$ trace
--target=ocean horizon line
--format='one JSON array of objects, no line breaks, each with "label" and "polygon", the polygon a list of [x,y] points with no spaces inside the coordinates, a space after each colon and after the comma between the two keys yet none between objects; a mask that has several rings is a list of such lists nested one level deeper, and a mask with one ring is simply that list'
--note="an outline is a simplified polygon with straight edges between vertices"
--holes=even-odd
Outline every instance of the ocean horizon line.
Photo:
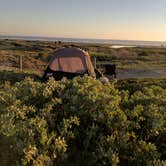
[{"label": "ocean horizon line", "polygon": [[166,47],[166,41],[152,41],[136,40],[132,40],[114,39],[106,39],[88,38],[83,38],[65,37],[50,37],[44,36],[22,35],[0,35],[0,39],[12,39],[25,40],[29,40],[50,41],[60,41],[65,42],[82,43],[86,43],[103,44],[109,44],[116,45],[114,44],[125,45],[142,46],[162,46]]}]

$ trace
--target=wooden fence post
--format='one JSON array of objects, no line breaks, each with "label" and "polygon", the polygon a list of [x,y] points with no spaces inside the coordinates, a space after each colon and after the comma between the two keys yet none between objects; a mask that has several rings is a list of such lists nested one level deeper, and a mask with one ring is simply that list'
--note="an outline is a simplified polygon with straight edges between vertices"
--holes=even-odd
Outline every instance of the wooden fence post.
[{"label": "wooden fence post", "polygon": [[96,56],[95,58],[94,56],[92,60],[94,68],[96,68],[97,62]]},{"label": "wooden fence post", "polygon": [[97,64],[97,60],[96,56],[94,60],[95,67],[96,69]]},{"label": "wooden fence post", "polygon": [[23,56],[22,55],[18,56],[20,57],[19,60],[20,69],[22,72],[23,66]]}]

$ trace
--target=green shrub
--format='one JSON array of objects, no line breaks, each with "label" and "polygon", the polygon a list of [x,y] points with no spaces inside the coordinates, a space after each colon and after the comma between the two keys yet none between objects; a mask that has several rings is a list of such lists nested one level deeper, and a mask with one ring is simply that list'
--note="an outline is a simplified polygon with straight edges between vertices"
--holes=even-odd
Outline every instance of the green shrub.
[{"label": "green shrub", "polygon": [[17,165],[73,165],[71,166],[83,165],[164,165],[164,161],[162,161],[163,155],[165,153],[163,148],[159,148],[156,142],[161,133],[165,132],[166,127],[165,119],[166,121],[165,104],[166,97],[165,89],[155,86],[145,88],[130,95],[128,91],[120,91],[115,88],[113,83],[102,84],[99,80],[95,80],[87,76],[82,78],[78,77],[71,80],[64,79],[60,81],[56,81],[52,78],[46,83],[37,82],[29,78],[11,85],[7,82],[1,86],[0,93],[0,126],[1,137],[11,139],[5,147],[15,152],[11,158]]}]

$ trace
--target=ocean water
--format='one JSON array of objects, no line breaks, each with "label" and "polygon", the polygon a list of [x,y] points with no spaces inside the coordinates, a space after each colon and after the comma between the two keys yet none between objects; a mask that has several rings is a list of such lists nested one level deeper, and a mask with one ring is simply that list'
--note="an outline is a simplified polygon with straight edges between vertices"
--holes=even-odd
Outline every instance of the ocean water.
[{"label": "ocean water", "polygon": [[90,39],[74,38],[65,38],[49,37],[32,36],[8,36],[0,35],[0,39],[14,39],[27,40],[31,40],[48,41],[58,41],[65,42],[82,43],[88,43],[105,44],[116,45],[120,45],[141,46],[159,46],[166,47],[166,40],[165,42],[155,41],[144,41],[128,40],[120,40],[104,39]]}]

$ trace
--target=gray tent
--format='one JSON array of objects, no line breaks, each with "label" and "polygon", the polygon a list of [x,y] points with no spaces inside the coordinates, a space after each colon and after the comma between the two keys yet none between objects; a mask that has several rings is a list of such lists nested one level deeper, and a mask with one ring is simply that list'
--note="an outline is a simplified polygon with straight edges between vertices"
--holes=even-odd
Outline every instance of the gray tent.
[{"label": "gray tent", "polygon": [[58,75],[57,79],[59,79],[59,76],[61,76],[60,78],[64,76],[67,76],[68,78],[68,74],[72,75],[73,76],[82,75],[86,73],[91,76],[94,77],[95,77],[95,73],[94,68],[90,59],[89,53],[81,49],[72,47],[73,48],[64,48],[57,51],[52,54],[52,58],[49,63],[48,66],[47,70],[45,72],[45,77],[48,75],[52,75],[55,77]]}]

